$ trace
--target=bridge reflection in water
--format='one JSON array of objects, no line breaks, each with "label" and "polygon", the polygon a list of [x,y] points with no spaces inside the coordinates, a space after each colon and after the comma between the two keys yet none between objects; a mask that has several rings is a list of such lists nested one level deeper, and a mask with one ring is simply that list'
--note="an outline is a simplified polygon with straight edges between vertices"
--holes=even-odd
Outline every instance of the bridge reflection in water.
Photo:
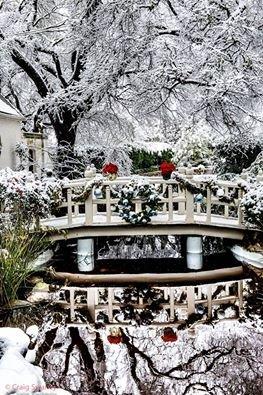
[{"label": "bridge reflection in water", "polygon": [[[61,287],[59,291],[54,293],[53,302],[67,310],[69,314],[69,322],[78,322],[79,313],[90,322],[102,322],[107,325],[128,325],[144,312],[152,317],[150,321],[151,325],[165,325],[170,324],[177,327],[186,323],[195,315],[199,323],[223,317],[230,318],[238,318],[243,306],[243,286],[245,279],[243,267],[228,254],[218,254],[204,258],[204,265],[202,270],[195,271],[187,269],[184,258],[176,259],[162,259],[118,260],[99,259],[95,268],[91,273],[74,272],[74,266],[69,265],[70,272],[64,272],[51,270],[50,274],[53,279],[70,285]],[[60,263],[56,266],[61,268]]]},{"label": "bridge reflection in water", "polygon": [[[76,323],[79,312],[91,322],[102,322],[107,325],[127,325],[136,322],[142,311],[146,311],[150,312],[153,318],[150,325],[164,325],[171,324],[176,327],[185,323],[195,315],[195,319],[200,323],[214,319],[229,319],[237,318],[242,310],[243,306],[243,284],[245,280],[240,279],[209,284],[178,286],[154,286],[149,288],[145,286],[124,288],[119,286],[103,287],[88,287],[64,286],[57,292],[55,303],[68,310],[69,314],[69,321]],[[152,296],[151,301],[149,298],[149,289]],[[129,294],[130,300],[126,301]]]}]

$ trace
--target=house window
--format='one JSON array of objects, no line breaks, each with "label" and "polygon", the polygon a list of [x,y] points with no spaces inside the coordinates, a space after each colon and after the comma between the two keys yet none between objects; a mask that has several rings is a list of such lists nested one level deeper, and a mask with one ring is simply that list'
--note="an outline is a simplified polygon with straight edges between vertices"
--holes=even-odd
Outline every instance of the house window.
[{"label": "house window", "polygon": [[29,153],[29,171],[33,172],[33,174],[36,170],[36,150],[32,148],[29,148],[28,155]]}]

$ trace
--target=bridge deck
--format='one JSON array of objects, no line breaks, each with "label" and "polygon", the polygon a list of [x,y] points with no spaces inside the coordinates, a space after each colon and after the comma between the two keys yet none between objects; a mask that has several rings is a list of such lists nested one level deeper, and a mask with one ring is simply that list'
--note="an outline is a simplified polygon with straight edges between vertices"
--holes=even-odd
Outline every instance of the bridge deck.
[{"label": "bridge deck", "polygon": [[[66,231],[66,238],[72,238],[82,236],[104,236],[146,235],[173,235],[196,234],[210,236],[214,236],[238,239],[242,239],[245,231],[245,227],[240,225],[237,218],[223,218],[219,216],[212,216],[209,225],[206,220],[206,214],[194,215],[194,222],[188,223],[186,219],[186,215],[182,215],[174,214],[172,220],[168,220],[168,214],[159,214],[153,218],[151,224],[144,226],[135,226],[127,224],[118,215],[114,216],[110,224],[106,222],[107,216],[103,213],[94,216],[92,226],[86,225],[85,214],[80,214],[76,217],[73,216],[71,225],[68,225],[68,216],[50,218],[41,222],[43,226],[54,228],[60,231]],[[65,236],[61,234],[54,234],[53,239],[60,239]]]}]

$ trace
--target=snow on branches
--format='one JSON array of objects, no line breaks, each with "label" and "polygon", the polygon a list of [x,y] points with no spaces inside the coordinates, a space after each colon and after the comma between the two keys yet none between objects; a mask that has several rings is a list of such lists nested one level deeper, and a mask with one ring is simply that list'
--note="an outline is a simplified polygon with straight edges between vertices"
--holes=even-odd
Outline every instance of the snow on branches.
[{"label": "snow on branches", "polygon": [[62,182],[54,179],[48,178],[41,180],[33,173],[25,171],[14,171],[9,168],[7,168],[0,171],[0,192],[1,214],[7,214],[14,219],[20,219],[24,221],[29,222],[35,219],[46,217],[51,213],[52,209],[60,203],[62,198]]},{"label": "snow on branches", "polygon": [[[248,123],[263,121],[259,104],[262,96],[262,19],[263,11],[262,2],[246,0],[239,2],[232,0],[210,1],[166,1],[130,0],[117,2],[113,0],[88,2],[72,0],[39,0],[37,8],[34,2],[13,2],[3,0],[1,4],[0,43],[1,67],[1,91],[14,98],[17,106],[36,125],[37,118],[52,125],[60,144],[64,141],[74,145],[77,132],[83,132],[89,139],[94,130],[94,124],[107,135],[115,128],[124,135],[123,119],[133,125],[132,116],[136,115],[143,127],[149,119],[163,120],[167,128],[186,122],[190,119],[203,120],[215,130],[248,131]],[[104,127],[109,124],[109,119],[113,120],[110,128]]]},{"label": "snow on branches", "polygon": [[245,217],[249,225],[255,225],[262,229],[263,229],[263,183],[259,183],[252,187],[251,188],[245,195],[241,202],[241,206],[243,209]]}]

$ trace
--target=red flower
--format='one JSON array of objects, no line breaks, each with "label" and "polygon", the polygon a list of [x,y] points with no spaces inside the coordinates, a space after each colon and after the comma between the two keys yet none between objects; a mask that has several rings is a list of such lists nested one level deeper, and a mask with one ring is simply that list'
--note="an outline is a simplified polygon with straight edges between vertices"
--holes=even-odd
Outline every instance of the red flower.
[{"label": "red flower", "polygon": [[178,337],[176,333],[175,334],[172,328],[165,328],[164,331],[163,337],[162,335],[161,337],[164,342],[172,342],[177,341]]},{"label": "red flower", "polygon": [[118,170],[118,166],[117,165],[112,163],[107,163],[109,164],[105,164],[102,169],[102,173],[105,174],[117,174]]},{"label": "red flower", "polygon": [[109,342],[109,343],[114,344],[118,344],[122,342],[122,337],[120,336],[109,335],[107,338]]},{"label": "red flower", "polygon": [[166,175],[171,174],[176,168],[174,164],[173,163],[164,161],[164,162],[161,163],[160,168],[161,172],[163,176]]}]

